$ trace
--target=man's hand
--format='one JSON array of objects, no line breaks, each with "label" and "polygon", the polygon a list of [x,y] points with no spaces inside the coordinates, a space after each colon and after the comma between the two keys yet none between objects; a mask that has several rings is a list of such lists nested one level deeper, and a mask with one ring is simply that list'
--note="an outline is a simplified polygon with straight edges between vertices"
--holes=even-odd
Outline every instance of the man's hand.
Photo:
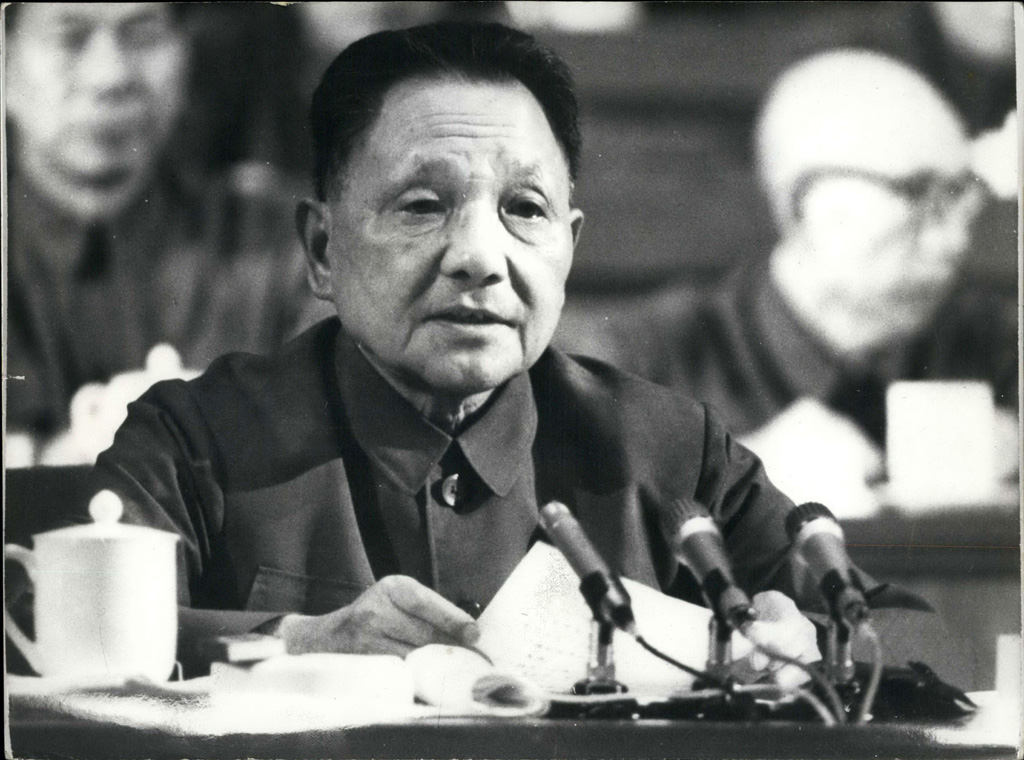
[{"label": "man's hand", "polygon": [[383,578],[368,589],[350,605],[321,616],[287,615],[282,620],[276,634],[284,639],[289,655],[313,652],[329,652],[363,654],[394,654],[403,656],[413,649],[432,643],[467,646],[473,645],[479,637],[479,629],[472,617],[433,591],[407,576],[394,575]]},{"label": "man's hand", "polygon": [[[751,641],[771,651],[775,651],[804,663],[816,662],[822,658],[817,645],[817,634],[813,623],[802,615],[790,598],[778,591],[767,591],[756,594],[752,601],[759,618],[746,629],[746,641],[740,642],[733,638],[738,670],[737,675],[743,680],[755,680],[766,673],[771,675],[772,680],[784,688],[793,688],[808,680],[809,676],[797,666],[785,663],[751,647]],[[739,661],[745,653],[746,661]]]}]

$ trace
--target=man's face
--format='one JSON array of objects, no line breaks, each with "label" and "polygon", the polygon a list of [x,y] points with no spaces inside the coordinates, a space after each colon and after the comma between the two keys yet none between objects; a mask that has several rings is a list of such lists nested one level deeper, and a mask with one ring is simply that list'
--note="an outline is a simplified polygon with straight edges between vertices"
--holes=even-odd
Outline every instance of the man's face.
[{"label": "man's face", "polygon": [[314,290],[333,301],[344,326],[395,378],[416,390],[452,397],[466,397],[491,389],[532,366],[552,338],[563,305],[564,288],[583,215],[570,204],[571,186],[566,159],[537,100],[519,83],[482,83],[451,79],[417,79],[398,84],[386,96],[379,117],[356,146],[328,202],[320,205],[303,232],[313,268]]},{"label": "man's face", "polygon": [[88,219],[107,217],[119,211],[142,190],[182,105],[186,59],[185,40],[167,5],[156,3],[101,4],[27,3],[22,6],[10,36],[7,55],[8,113],[18,128],[18,168],[40,192],[73,215]]},{"label": "man's face", "polygon": [[846,312],[868,342],[876,344],[915,333],[925,325],[948,292],[966,253],[971,225],[982,200],[977,182],[966,173],[934,169],[916,174],[910,180],[855,170],[826,170],[808,184],[798,203],[805,266],[815,271],[816,287],[821,298]]}]

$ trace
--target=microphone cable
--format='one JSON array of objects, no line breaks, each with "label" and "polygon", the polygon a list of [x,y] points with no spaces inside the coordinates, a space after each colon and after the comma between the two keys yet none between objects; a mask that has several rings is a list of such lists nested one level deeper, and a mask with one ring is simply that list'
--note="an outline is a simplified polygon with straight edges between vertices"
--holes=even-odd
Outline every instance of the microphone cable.
[{"label": "microphone cable", "polygon": [[702,679],[714,684],[725,691],[730,691],[731,685],[727,680],[690,666],[683,663],[662,652],[649,643],[648,641],[638,634],[634,638],[643,648],[653,655],[698,679]]},{"label": "microphone cable", "polygon": [[774,660],[796,667],[808,675],[825,695],[832,709],[836,722],[841,723],[846,723],[846,713],[841,700],[834,687],[825,679],[823,675],[814,668],[799,660],[753,640],[742,631],[755,650]]},{"label": "microphone cable", "polygon": [[826,726],[833,726],[837,724],[837,720],[828,708],[811,690],[805,688],[801,688],[795,691],[796,697],[808,703],[818,715]]},{"label": "microphone cable", "polygon": [[870,714],[870,710],[876,697],[880,682],[883,665],[883,659],[881,643],[878,634],[868,622],[864,621],[857,628],[868,638],[872,648],[872,671],[858,711],[857,722],[862,723],[866,722]]},{"label": "microphone cable", "polygon": [[[794,696],[808,703],[828,727],[843,721],[844,712],[836,692],[822,677],[806,664],[782,654],[770,652],[767,648],[754,644],[757,649],[767,656],[796,666],[808,673],[828,695],[833,704],[833,710],[838,709],[838,718],[810,689],[800,688],[793,691]],[[714,684],[725,693],[733,691],[733,683],[687,665],[660,651],[638,634],[635,639],[646,651],[696,678],[705,680]]]}]

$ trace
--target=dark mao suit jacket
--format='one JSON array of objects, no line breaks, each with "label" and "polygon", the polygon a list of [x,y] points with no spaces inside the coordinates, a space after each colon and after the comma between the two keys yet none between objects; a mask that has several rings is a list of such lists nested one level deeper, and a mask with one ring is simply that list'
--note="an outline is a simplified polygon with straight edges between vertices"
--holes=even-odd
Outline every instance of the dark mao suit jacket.
[{"label": "dark mao suit jacket", "polygon": [[[114,489],[125,500],[126,520],[175,532],[181,537],[180,587],[182,648],[205,636],[247,631],[284,612],[324,613],[349,603],[375,581],[364,535],[367,522],[350,495],[348,466],[353,462],[337,380],[341,325],[336,318],[319,323],[269,358],[235,353],[222,358],[197,380],[160,382],[133,404],[113,446],[98,459],[92,487]],[[772,588],[788,593],[803,610],[820,610],[820,595],[789,555],[783,520],[793,504],[769,482],[758,459],[736,443],[704,405],[595,361],[548,350],[529,372],[539,422],[533,448],[536,506],[556,498],[568,504],[611,567],[625,576],[690,601],[701,602],[693,577],[674,560],[659,527],[659,514],[673,498],[686,497],[704,504],[723,531],[739,583],[750,593]],[[927,604],[859,574],[875,607],[927,608]],[[904,609],[898,619],[916,629],[915,612]]]}]

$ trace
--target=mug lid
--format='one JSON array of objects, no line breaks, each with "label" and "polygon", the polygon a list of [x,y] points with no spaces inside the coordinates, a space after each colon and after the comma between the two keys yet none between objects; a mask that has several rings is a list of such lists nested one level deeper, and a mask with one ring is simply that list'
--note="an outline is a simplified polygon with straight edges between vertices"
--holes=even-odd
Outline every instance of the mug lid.
[{"label": "mug lid", "polygon": [[177,541],[179,537],[175,533],[142,526],[119,523],[123,510],[123,503],[115,492],[108,490],[101,490],[93,497],[89,504],[89,511],[94,523],[77,525],[61,528],[35,535],[34,538],[81,540],[95,539],[148,540],[166,540]]}]

